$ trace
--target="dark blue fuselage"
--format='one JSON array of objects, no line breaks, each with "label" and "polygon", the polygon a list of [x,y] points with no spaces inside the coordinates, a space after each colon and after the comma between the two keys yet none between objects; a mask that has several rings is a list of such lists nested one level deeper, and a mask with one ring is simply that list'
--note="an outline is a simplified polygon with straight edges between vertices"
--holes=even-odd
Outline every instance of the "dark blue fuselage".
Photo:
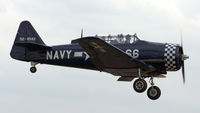
[{"label": "dark blue fuselage", "polygon": [[[96,66],[94,65],[89,56],[80,46],[79,44],[73,43],[72,44],[66,45],[52,46],[52,49],[44,50],[32,51],[28,51],[27,54],[27,61],[37,62],[47,64],[72,67],[87,69],[97,70]],[[131,56],[136,59],[140,60],[155,67],[159,73],[164,73],[167,71],[175,71],[179,69],[180,69],[179,59],[178,56],[179,50],[179,46],[176,46],[175,51],[176,54],[174,54],[175,60],[175,66],[177,67],[172,70],[167,70],[166,67],[166,61],[167,63],[165,56],[166,50],[165,52],[166,46],[166,44],[160,43],[156,43],[139,40],[135,43],[131,44],[115,44],[114,46],[118,48],[127,54]],[[112,58],[109,59],[112,60]]]}]

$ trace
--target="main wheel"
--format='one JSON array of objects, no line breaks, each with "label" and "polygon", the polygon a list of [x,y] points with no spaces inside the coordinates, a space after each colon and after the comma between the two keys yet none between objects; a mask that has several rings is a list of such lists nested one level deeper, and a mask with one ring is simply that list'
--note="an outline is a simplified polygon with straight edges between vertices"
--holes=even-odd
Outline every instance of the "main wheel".
[{"label": "main wheel", "polygon": [[148,97],[153,100],[155,100],[159,98],[161,94],[161,90],[156,86],[152,86],[148,89],[147,93]]},{"label": "main wheel", "polygon": [[139,93],[140,93],[144,92],[147,88],[147,84],[145,80],[143,79],[138,79],[134,82],[133,86],[134,90]]},{"label": "main wheel", "polygon": [[30,72],[35,73],[37,70],[37,68],[35,67],[31,67],[30,70]]}]

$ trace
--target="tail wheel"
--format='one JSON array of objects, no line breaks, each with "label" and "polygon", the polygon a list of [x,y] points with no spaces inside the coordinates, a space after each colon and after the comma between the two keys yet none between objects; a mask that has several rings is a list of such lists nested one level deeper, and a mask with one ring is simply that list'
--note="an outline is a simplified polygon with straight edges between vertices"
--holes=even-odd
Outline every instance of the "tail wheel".
[{"label": "tail wheel", "polygon": [[159,98],[161,94],[161,90],[156,86],[152,86],[148,89],[147,93],[148,97],[153,100],[155,100]]},{"label": "tail wheel", "polygon": [[31,62],[31,66],[30,71],[31,73],[35,73],[37,70],[36,65],[39,63],[35,62]]},{"label": "tail wheel", "polygon": [[34,73],[37,71],[37,68],[35,67],[31,67],[30,70],[33,74]]},{"label": "tail wheel", "polygon": [[134,82],[133,86],[134,90],[139,93],[140,93],[144,92],[147,88],[147,84],[145,80],[143,79],[138,79]]}]

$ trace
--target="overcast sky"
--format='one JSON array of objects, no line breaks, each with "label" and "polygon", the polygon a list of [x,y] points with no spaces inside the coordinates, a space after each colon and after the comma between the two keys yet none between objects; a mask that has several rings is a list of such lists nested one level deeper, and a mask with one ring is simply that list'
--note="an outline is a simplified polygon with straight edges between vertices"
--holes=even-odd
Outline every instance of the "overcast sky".
[{"label": "overcast sky", "polygon": [[[51,0],[1,0],[0,3],[0,112],[3,113],[89,113],[134,113],[153,113],[157,112],[168,113],[172,112],[187,113],[199,113],[200,90],[199,85],[200,76],[198,66],[199,68],[200,33],[200,13],[199,0],[77,0]],[[106,73],[63,67],[44,65],[37,65],[38,70],[36,74],[29,73],[30,63],[22,62],[11,59],[9,55],[19,25],[22,20],[29,20],[47,45],[67,44],[72,40],[80,37],[80,32],[83,27],[85,36],[96,35],[106,35],[111,34],[115,35],[120,33],[129,34],[137,33],[140,39],[157,42],[163,42],[180,43],[180,28],[183,32],[184,49],[186,54],[191,58],[185,62],[186,74],[186,85],[183,85],[181,71],[175,72],[169,72],[166,79],[155,79],[155,84],[160,87],[162,94],[158,100],[154,101],[148,99],[146,92],[142,94],[136,93],[132,87],[133,82],[116,82],[118,78]]]}]

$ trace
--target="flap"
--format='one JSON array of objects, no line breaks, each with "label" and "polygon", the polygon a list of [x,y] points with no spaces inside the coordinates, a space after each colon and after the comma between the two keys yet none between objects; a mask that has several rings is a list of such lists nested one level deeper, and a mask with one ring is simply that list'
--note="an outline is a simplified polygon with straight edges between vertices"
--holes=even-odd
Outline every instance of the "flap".
[{"label": "flap", "polygon": [[133,77],[122,77],[124,76],[120,77],[117,81],[125,81],[130,82],[135,78]]}]

